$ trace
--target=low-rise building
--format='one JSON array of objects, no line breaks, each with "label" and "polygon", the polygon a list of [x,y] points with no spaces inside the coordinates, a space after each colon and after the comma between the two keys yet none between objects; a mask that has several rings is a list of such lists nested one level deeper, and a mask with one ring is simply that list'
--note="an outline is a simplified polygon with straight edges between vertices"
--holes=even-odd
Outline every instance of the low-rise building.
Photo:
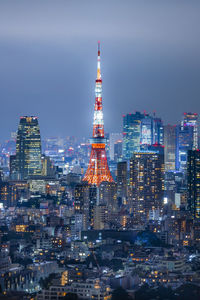
[{"label": "low-rise building", "polygon": [[47,290],[43,290],[37,294],[37,300],[59,300],[63,297],[68,293],[73,293],[77,294],[78,298],[86,300],[86,299],[90,300],[92,299],[103,300],[107,300],[111,299],[111,292],[110,287],[103,284],[100,280],[96,279],[88,279],[84,282],[74,282],[70,285],[62,286],[52,286]]}]

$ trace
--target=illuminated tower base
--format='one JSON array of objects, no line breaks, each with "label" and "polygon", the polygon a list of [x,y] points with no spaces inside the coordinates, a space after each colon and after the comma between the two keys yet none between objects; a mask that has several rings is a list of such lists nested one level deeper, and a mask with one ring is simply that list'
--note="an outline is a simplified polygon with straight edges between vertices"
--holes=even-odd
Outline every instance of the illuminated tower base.
[{"label": "illuminated tower base", "polygon": [[114,182],[108,166],[106,154],[104,139],[100,139],[103,141],[101,141],[102,143],[92,143],[92,148],[88,168],[85,175],[82,181],[86,181],[90,184],[99,186],[101,182],[106,181],[110,182]]}]

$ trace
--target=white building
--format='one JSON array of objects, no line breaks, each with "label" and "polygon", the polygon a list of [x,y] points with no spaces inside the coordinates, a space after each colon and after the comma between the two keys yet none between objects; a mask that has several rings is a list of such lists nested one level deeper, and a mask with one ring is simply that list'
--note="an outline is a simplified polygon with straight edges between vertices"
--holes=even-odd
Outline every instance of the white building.
[{"label": "white building", "polygon": [[62,286],[51,286],[48,290],[44,290],[38,293],[37,298],[37,300],[59,300],[68,293],[73,293],[77,294],[78,298],[86,300],[86,299],[91,300],[91,299],[102,300],[106,300],[111,299],[111,294],[110,287],[105,285],[97,279],[88,279],[84,282],[74,282],[70,285]]}]

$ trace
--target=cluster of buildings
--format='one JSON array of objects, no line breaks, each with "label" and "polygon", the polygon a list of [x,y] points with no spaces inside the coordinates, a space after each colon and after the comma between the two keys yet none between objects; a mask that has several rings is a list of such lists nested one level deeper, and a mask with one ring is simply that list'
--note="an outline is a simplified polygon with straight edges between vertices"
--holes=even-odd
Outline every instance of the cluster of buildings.
[{"label": "cluster of buildings", "polygon": [[1,145],[0,166],[0,287],[4,294],[14,291],[27,293],[34,299],[63,299],[68,293],[76,293],[80,299],[111,299],[112,291],[120,285],[132,295],[144,284],[154,287],[161,285],[174,289],[189,282],[200,285],[200,157],[198,134],[198,114],[185,112],[179,125],[164,125],[160,118],[146,113],[137,112],[123,116],[123,132],[106,135],[104,131],[102,104],[102,85],[100,65],[100,46],[98,50],[97,75],[95,93],[95,107],[92,138],[88,141],[84,139],[80,141],[73,137],[41,139],[38,118],[33,116],[24,116],[20,118],[18,130],[11,140]]}]

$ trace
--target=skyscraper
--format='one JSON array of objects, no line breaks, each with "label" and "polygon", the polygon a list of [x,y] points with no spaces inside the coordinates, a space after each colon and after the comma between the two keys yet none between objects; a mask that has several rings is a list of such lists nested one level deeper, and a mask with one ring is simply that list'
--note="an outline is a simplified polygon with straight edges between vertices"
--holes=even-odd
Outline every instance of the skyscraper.
[{"label": "skyscraper", "polygon": [[197,123],[198,115],[195,113],[184,113],[182,123],[176,127],[176,169],[184,172],[187,168],[187,154],[188,150],[196,150],[198,147],[198,133],[197,128],[198,130]]},{"label": "skyscraper", "polygon": [[122,160],[123,154],[123,140],[119,140],[115,142],[114,147],[114,161],[117,162]]},{"label": "skyscraper", "polygon": [[88,168],[82,181],[86,181],[90,184],[99,186],[101,182],[105,181],[110,182],[114,182],[108,166],[106,152],[105,148],[106,140],[104,136],[104,123],[103,119],[102,100],[102,83],[100,65],[100,43],[98,43],[98,50],[97,71],[97,75],[95,91],[95,107],[93,125],[93,138],[91,139],[91,143],[92,147],[91,152]]},{"label": "skyscraper", "polygon": [[78,183],[75,187],[74,200],[74,208],[75,214],[82,215],[81,219],[82,225],[82,229],[86,230],[91,229],[94,227],[94,210],[97,205],[99,193],[98,192],[98,187],[96,186],[92,186],[86,183],[87,182],[83,182],[79,184]]},{"label": "skyscraper", "polygon": [[108,220],[111,222],[113,222],[113,215],[115,219],[115,214],[116,214],[118,209],[117,194],[117,184],[114,182],[101,182],[100,186],[99,187],[99,203],[100,207],[101,205],[105,206],[108,211]]},{"label": "skyscraper", "polygon": [[29,116],[31,117],[25,116],[20,117],[20,121],[17,134],[16,149],[16,164],[15,162],[16,169],[17,179],[26,179],[31,176],[37,175],[41,175],[41,144],[40,131],[37,117]]},{"label": "skyscraper", "polygon": [[74,193],[74,207],[75,215],[77,215],[81,216],[80,220],[78,217],[79,223],[81,219],[81,226],[82,230],[85,229],[85,230],[88,229],[89,225],[89,196],[90,184],[89,186],[86,182],[82,182],[82,183],[76,185]]},{"label": "skyscraper", "polygon": [[196,150],[189,150],[188,153],[187,172],[188,192],[188,207],[192,214],[194,218],[200,218],[200,151]]},{"label": "skyscraper", "polygon": [[166,125],[164,128],[164,144],[165,148],[164,149],[165,165],[165,169],[166,171],[171,170],[175,170],[175,160],[176,142],[176,126],[170,125]]},{"label": "skyscraper", "polygon": [[163,145],[164,141],[164,136],[163,123],[161,119],[154,116],[151,116],[147,114],[142,114],[139,112],[132,114],[128,114],[123,116],[123,158],[126,160],[130,159],[133,155],[133,153],[139,151],[144,148],[144,144],[146,146],[154,144],[158,144]]},{"label": "skyscraper", "polygon": [[139,112],[137,112],[133,114],[128,114],[123,116],[123,155],[124,159],[128,160],[132,157],[134,152],[140,150],[141,128],[141,121],[144,117],[144,115]]},{"label": "skyscraper", "polygon": [[86,184],[88,183],[81,183],[76,185],[74,193],[74,207],[75,213],[84,213],[84,206],[88,201],[85,200],[89,199],[89,191],[90,185]]},{"label": "skyscraper", "polygon": [[145,114],[144,117],[141,122],[141,145],[147,145],[158,144],[163,145],[164,141],[164,132],[163,123],[161,119],[154,116],[153,117],[147,114]]},{"label": "skyscraper", "polygon": [[153,144],[153,118],[149,115],[145,114],[144,117],[141,122],[141,139],[140,141],[141,145],[149,145]]},{"label": "skyscraper", "polygon": [[192,138],[193,141],[192,150],[194,150],[198,149],[198,114],[196,113],[190,113],[192,112],[186,113],[185,111],[184,116],[184,126],[191,126],[192,128],[193,133]]},{"label": "skyscraper", "polygon": [[127,194],[127,162],[125,161],[123,162],[118,162],[117,165],[117,196],[122,199],[126,198]]},{"label": "skyscraper", "polygon": [[109,152],[110,160],[114,160],[114,148],[115,144],[117,141],[122,140],[122,133],[110,133],[109,138]]},{"label": "skyscraper", "polygon": [[162,122],[161,118],[154,117],[153,120],[153,144],[157,144],[164,145],[164,131],[163,120]]},{"label": "skyscraper", "polygon": [[132,192],[132,208],[134,216],[144,220],[149,217],[149,216],[152,211],[156,211],[160,212],[162,208],[164,192],[164,155],[161,154],[154,151],[141,151],[135,153],[130,161],[130,185]]}]

